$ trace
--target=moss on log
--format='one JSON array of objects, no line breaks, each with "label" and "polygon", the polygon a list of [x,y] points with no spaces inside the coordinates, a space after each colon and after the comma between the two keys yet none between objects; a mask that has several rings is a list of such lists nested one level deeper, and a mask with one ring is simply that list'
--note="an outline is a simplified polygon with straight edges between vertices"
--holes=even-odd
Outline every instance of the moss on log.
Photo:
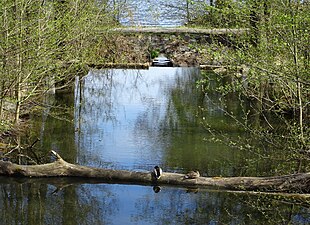
[{"label": "moss on log", "polygon": [[154,180],[151,172],[140,172],[121,170],[115,170],[89,167],[72,164],[63,160],[56,152],[52,151],[52,152],[57,158],[55,162],[39,165],[19,165],[5,161],[0,161],[0,175],[4,176],[25,177],[73,177],[94,178],[109,182],[123,182],[140,183],[154,185],[165,185],[190,186],[210,188],[211,187],[229,190],[248,191],[283,192],[310,193],[310,173],[303,173],[280,176],[268,177],[199,177],[195,179],[185,179],[185,174],[163,172],[163,173],[159,180]]}]

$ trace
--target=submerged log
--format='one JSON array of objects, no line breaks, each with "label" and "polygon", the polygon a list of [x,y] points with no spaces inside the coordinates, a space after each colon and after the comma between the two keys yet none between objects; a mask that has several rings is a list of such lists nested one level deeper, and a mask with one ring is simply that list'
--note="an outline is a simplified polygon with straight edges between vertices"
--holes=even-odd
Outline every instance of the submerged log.
[{"label": "submerged log", "polygon": [[56,152],[52,151],[52,152],[57,158],[55,162],[39,165],[20,165],[5,161],[0,161],[0,175],[4,176],[19,177],[69,177],[92,178],[98,179],[109,182],[131,182],[155,185],[163,185],[192,186],[204,188],[219,188],[228,190],[251,191],[280,192],[285,192],[310,193],[310,173],[303,173],[280,176],[268,177],[200,177],[193,179],[185,179],[185,174],[163,172],[162,176],[156,181],[152,175],[152,172],[141,172],[96,168],[71,164],[62,159]]}]

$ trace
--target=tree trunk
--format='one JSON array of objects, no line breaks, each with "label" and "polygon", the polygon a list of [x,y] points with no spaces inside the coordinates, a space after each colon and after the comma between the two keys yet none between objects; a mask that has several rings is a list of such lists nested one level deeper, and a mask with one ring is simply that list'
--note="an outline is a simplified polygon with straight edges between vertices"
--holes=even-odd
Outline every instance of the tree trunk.
[{"label": "tree trunk", "polygon": [[310,193],[310,173],[303,173],[280,176],[268,177],[199,177],[195,179],[186,179],[184,174],[164,172],[158,180],[154,179],[151,172],[139,172],[120,170],[116,170],[99,168],[95,168],[71,164],[63,160],[56,152],[52,151],[52,152],[57,158],[57,160],[51,163],[39,165],[20,165],[5,161],[0,161],[0,175],[4,176],[27,177],[69,177],[92,178],[108,182],[121,182],[140,183],[152,185],[163,185],[192,186],[206,188],[210,187],[230,190],[249,191],[282,192]]},{"label": "tree trunk", "polygon": [[258,10],[259,10],[259,4],[256,2],[254,2],[251,9],[250,14],[250,24],[252,32],[251,43],[254,47],[257,47],[259,45],[260,41],[260,30],[259,26],[260,22],[260,18]]}]

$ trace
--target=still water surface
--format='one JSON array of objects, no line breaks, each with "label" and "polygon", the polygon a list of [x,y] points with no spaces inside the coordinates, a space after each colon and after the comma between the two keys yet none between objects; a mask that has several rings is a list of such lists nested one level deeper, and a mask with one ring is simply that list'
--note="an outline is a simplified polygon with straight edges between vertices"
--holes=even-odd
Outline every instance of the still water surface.
[{"label": "still water surface", "polygon": [[[41,140],[37,147],[46,152],[53,148],[69,162],[96,167],[142,171],[150,171],[154,165],[160,165],[165,171],[180,172],[197,169],[205,176],[223,176],[256,175],[269,173],[271,162],[259,161],[256,155],[239,152],[224,145],[208,141],[209,135],[201,124],[207,122],[232,137],[243,134],[221,110],[223,106],[218,100],[220,96],[214,92],[203,93],[196,85],[201,76],[198,68],[151,68],[147,70],[102,70],[90,71],[87,76],[77,77],[73,93],[61,94],[47,101],[68,107],[66,112],[60,108],[47,110],[34,123],[32,138],[39,136]],[[213,190],[197,190],[163,186],[158,194],[153,191],[153,187],[131,184],[97,184],[94,180],[72,179],[16,179],[0,178],[0,219],[3,224],[288,224],[310,224],[310,211],[308,205],[294,204],[288,199],[279,199],[273,196],[230,193]],[[227,110],[233,111],[237,115],[240,110],[234,96],[229,96]],[[211,86],[217,84],[210,82]]]},{"label": "still water surface", "polygon": [[205,10],[206,5],[210,5],[209,0],[193,0],[191,1],[185,0],[124,0],[114,1],[113,7],[118,13],[117,18],[122,25],[129,26],[151,26],[172,27],[184,25],[188,20],[188,16],[192,16],[192,20],[196,16],[198,16],[197,13],[205,13],[204,8]]},{"label": "still water surface", "polygon": [[[206,132],[200,127],[199,106],[205,102],[204,95],[194,86],[199,78],[199,70],[195,68],[150,68],[150,70],[116,70],[92,71],[77,84],[75,99],[75,128],[76,132],[75,139],[78,146],[78,163],[92,165],[104,165],[118,169],[137,170],[151,170],[154,165],[160,165],[167,170],[178,170],[199,168],[206,172],[214,174],[219,172],[212,168],[207,168],[209,155],[223,154],[228,149],[224,146],[216,145],[205,142]],[[223,114],[214,105],[207,114],[210,118],[224,120]]]},{"label": "still water surface", "polygon": [[121,24],[128,26],[161,26],[165,27],[174,26],[178,26],[183,25],[186,21],[185,17],[186,13],[185,11],[186,5],[186,1],[182,0],[174,0],[170,1],[160,0],[129,0],[125,1],[118,1],[115,7],[120,12],[118,18]]}]

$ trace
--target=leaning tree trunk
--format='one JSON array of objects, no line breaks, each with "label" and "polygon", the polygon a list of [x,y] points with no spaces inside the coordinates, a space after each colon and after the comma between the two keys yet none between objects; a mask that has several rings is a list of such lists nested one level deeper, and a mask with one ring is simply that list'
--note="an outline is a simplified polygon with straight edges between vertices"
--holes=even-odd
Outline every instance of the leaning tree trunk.
[{"label": "leaning tree trunk", "polygon": [[182,186],[211,187],[232,190],[249,191],[251,190],[273,192],[287,192],[310,193],[310,173],[303,173],[280,176],[268,177],[199,177],[195,179],[186,179],[184,174],[164,172],[158,181],[155,179],[151,172],[139,172],[120,170],[115,170],[89,167],[71,164],[63,160],[56,152],[52,151],[52,152],[57,158],[57,160],[51,163],[39,165],[20,165],[5,161],[0,161],[0,175],[5,176],[34,177],[73,177],[94,178],[109,182],[127,182],[142,183],[152,185],[173,185]]}]

